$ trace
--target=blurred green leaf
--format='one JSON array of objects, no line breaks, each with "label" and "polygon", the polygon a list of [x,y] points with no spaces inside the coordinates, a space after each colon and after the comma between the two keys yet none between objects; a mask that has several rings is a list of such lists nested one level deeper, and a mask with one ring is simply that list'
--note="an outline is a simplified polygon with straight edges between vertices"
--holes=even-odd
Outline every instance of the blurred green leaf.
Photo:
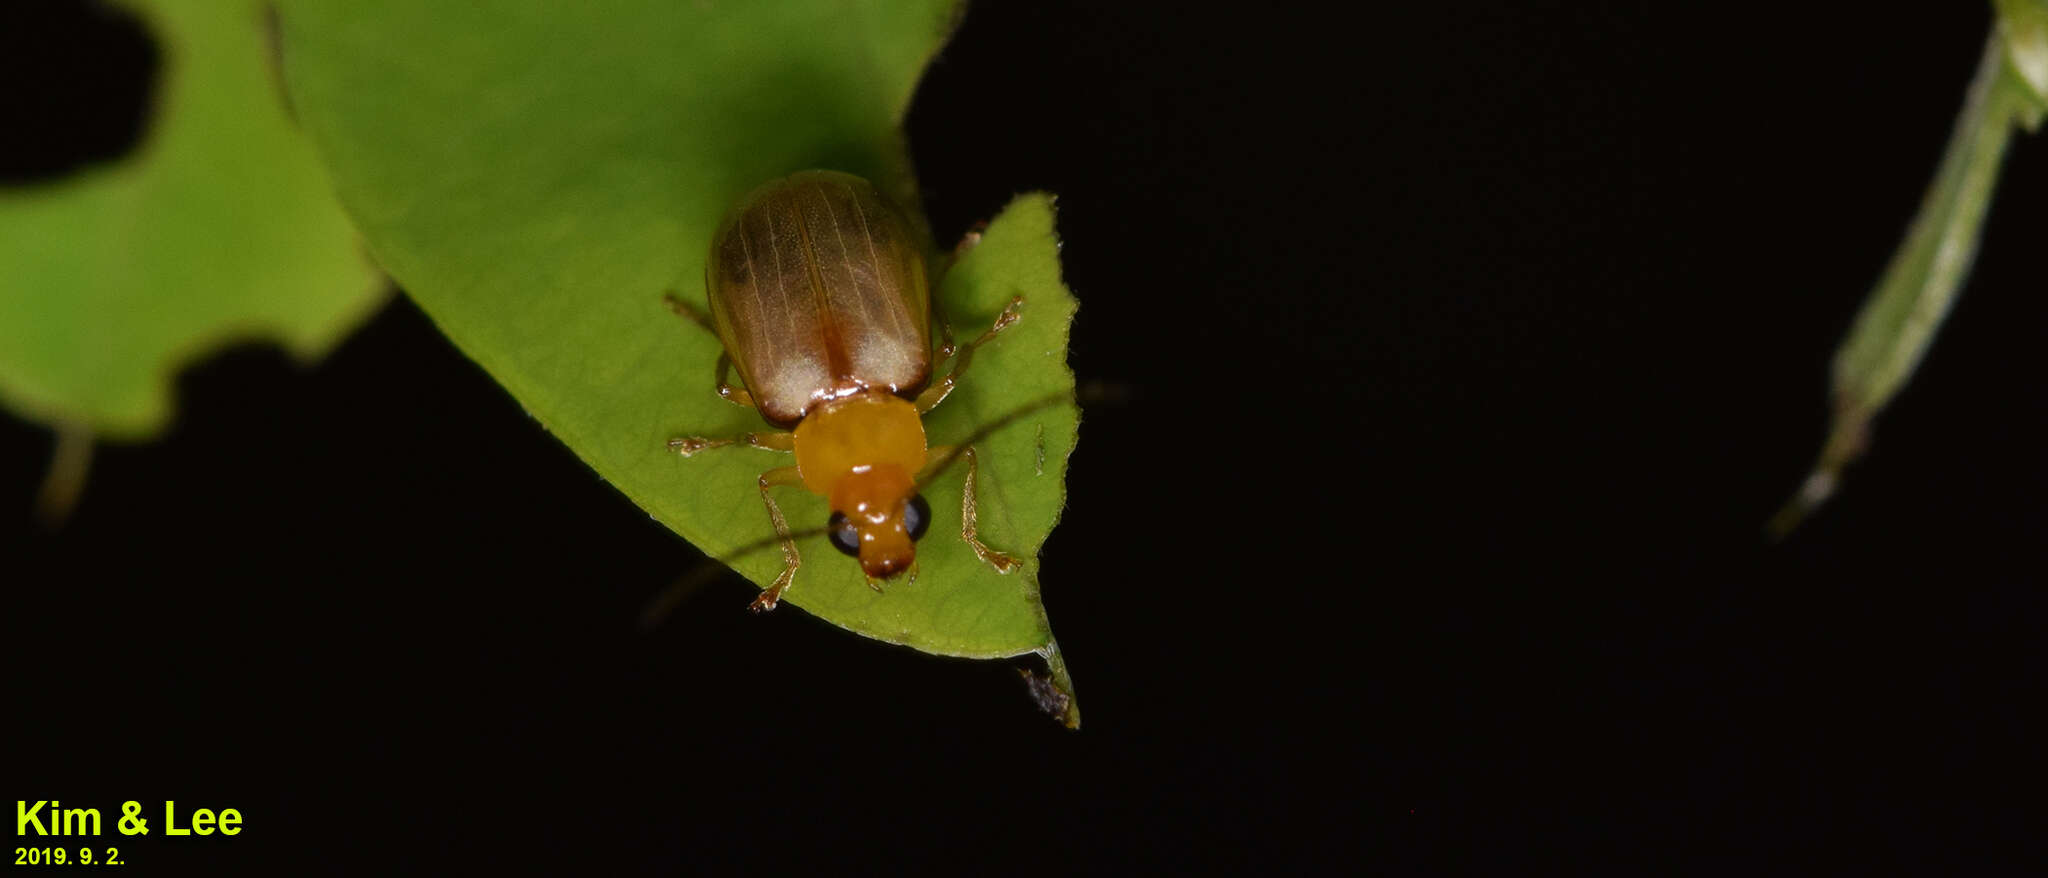
[{"label": "blurred green leaf", "polygon": [[253,0],[128,0],[159,40],[162,68],[153,124],[139,150],[119,162],[49,184],[0,190],[0,402],[29,418],[127,438],[142,438],[161,430],[171,417],[170,380],[179,366],[228,342],[273,337],[304,360],[320,356],[382,300],[383,284],[363,256],[311,148],[287,117],[272,67],[262,4]]},{"label": "blurred green leaf", "polygon": [[[2037,125],[2041,106],[2011,52],[2010,37],[2037,33],[2003,24],[1994,27],[1935,177],[1906,236],[1836,353],[1832,376],[1833,420],[1819,460],[1801,487],[1768,525],[1773,533],[1783,536],[1832,494],[1845,467],[1863,452],[1874,419],[1914,372],[1968,276],[2006,149],[2015,128]],[[2002,2],[1999,7],[2037,12],[2045,0]]]},{"label": "blurred green leaf", "polygon": [[2006,53],[2013,72],[2031,95],[2033,105],[2025,123],[2030,130],[2038,126],[2044,112],[2048,112],[2048,0],[1994,0],[1998,13],[1998,31],[2006,45]]},{"label": "blurred green leaf", "polygon": [[[664,308],[666,290],[701,305],[708,240],[725,211],[753,186],[804,167],[836,168],[866,176],[909,208],[918,204],[898,128],[921,70],[943,43],[955,11],[950,1],[876,2],[679,3],[668,0],[427,4],[403,0],[289,0],[284,6],[287,79],[303,120],[333,169],[342,198],[377,257],[443,330],[587,463],[654,517],[714,556],[732,556],[729,563],[757,583],[770,582],[782,563],[754,479],[788,456],[736,447],[680,459],[665,442],[679,435],[726,436],[764,427],[757,415],[716,398],[712,381],[718,341]],[[940,654],[982,657],[1054,652],[1032,563],[1004,577],[979,562],[958,537],[959,467],[927,494],[939,518],[920,547],[920,579],[877,592],[819,536],[801,542],[805,562],[784,601],[867,636]],[[1027,297],[1021,322],[978,355],[959,392],[926,422],[933,444],[946,444],[1026,401],[1073,386],[1064,353],[1072,300],[1060,282],[1049,198],[1031,195],[1010,207],[942,284],[940,302],[964,340],[981,331],[1013,294]],[[983,537],[996,547],[1032,558],[1058,516],[1077,417],[1071,404],[1041,409],[983,441]],[[795,528],[823,525],[824,503],[794,488],[778,495]]]}]

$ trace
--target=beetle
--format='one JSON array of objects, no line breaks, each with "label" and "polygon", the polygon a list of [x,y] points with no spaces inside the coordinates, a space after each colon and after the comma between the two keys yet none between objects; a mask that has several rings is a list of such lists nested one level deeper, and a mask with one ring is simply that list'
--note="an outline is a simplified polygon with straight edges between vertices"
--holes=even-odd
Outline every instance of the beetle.
[{"label": "beetle", "polygon": [[[975,489],[978,465],[973,448],[928,447],[921,418],[951,394],[975,351],[1018,320],[1023,299],[1015,296],[982,335],[963,345],[954,345],[949,326],[935,317],[921,237],[905,214],[863,177],[814,169],[765,183],[741,199],[714,233],[705,270],[708,319],[671,294],[669,307],[715,333],[723,347],[715,368],[718,395],[730,402],[754,408],[776,431],[723,439],[671,438],[669,448],[686,457],[713,448],[739,444],[794,454],[795,464],[764,471],[757,485],[784,553],[784,569],[750,606],[756,612],[774,609],[802,562],[795,539],[770,489],[798,485],[826,499],[832,511],[825,531],[836,550],[857,558],[871,588],[906,572],[915,580],[916,545],[931,523],[931,508],[916,490],[929,461],[948,462],[956,451],[966,459],[961,536],[979,558],[1001,574],[1015,570],[1020,562],[978,540]],[[951,371],[933,381],[934,368],[951,360]],[[727,380],[737,367],[743,387]],[[978,240],[971,232],[959,250]],[[933,323],[941,338],[934,348]]]}]

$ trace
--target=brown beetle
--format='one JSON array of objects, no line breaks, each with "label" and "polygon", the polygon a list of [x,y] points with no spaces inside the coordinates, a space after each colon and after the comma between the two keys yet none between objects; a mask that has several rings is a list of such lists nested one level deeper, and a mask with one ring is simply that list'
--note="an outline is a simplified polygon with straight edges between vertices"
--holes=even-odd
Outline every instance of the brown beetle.
[{"label": "brown beetle", "polygon": [[[929,526],[931,510],[915,488],[928,460],[945,458],[953,448],[928,448],[920,416],[947,398],[976,348],[1016,321],[1022,298],[1014,298],[984,334],[966,345],[954,346],[947,331],[935,352],[932,343],[933,310],[921,240],[904,214],[863,178],[834,171],[805,171],[762,185],[739,202],[714,234],[706,269],[709,321],[671,295],[672,308],[709,326],[724,346],[717,367],[718,394],[729,401],[756,408],[771,425],[789,432],[751,433],[736,439],[677,438],[668,445],[684,456],[736,443],[795,453],[796,464],[766,471],[757,484],[785,553],[785,568],[751,605],[756,611],[773,609],[802,561],[786,521],[770,492],[772,487],[799,484],[827,500],[833,512],[826,531],[836,549],[858,558],[871,586],[915,567],[915,543]],[[961,536],[982,560],[1004,574],[1016,568],[1017,560],[987,547],[976,536],[974,449],[968,447]],[[952,359],[952,369],[935,383],[931,380],[934,364]],[[728,368],[737,366],[745,389],[728,384]]]}]

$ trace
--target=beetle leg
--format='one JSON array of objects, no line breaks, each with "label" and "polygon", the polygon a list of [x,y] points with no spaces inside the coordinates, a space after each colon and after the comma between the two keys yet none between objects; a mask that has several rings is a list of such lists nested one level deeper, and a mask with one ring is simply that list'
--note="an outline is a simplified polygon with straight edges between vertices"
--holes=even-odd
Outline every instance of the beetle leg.
[{"label": "beetle leg", "polygon": [[[982,561],[1002,575],[1016,570],[1021,562],[1014,556],[991,548],[978,539],[978,511],[977,492],[978,462],[975,447],[968,446],[960,450],[968,465],[963,487],[962,502],[962,538]],[[934,459],[948,458],[954,450],[952,446],[936,446],[929,450],[929,456]]]},{"label": "beetle leg", "polygon": [[730,384],[728,378],[731,361],[729,354],[721,351],[716,367],[717,393],[722,398],[744,407],[756,408],[754,400],[748,391]]},{"label": "beetle leg", "polygon": [[[940,273],[941,282],[957,262],[979,244],[988,225],[987,221],[975,221],[949,254]],[[935,296],[931,304],[935,320],[939,323],[942,335],[942,344],[937,353],[935,362],[942,363],[951,358],[957,350],[953,337],[951,323],[945,320]]]},{"label": "beetle leg", "polygon": [[679,437],[668,440],[668,447],[682,456],[687,457],[709,449],[737,444],[774,451],[790,452],[794,450],[793,434],[788,432],[757,433],[750,432],[736,438],[712,439],[701,437]]},{"label": "beetle leg", "polygon": [[1018,320],[1023,298],[1020,294],[1014,297],[997,317],[988,330],[974,340],[960,347],[950,372],[920,394],[916,401],[916,407],[920,414],[928,412],[939,405],[952,391],[969,364],[975,349],[991,340]]},{"label": "beetle leg", "polygon": [[716,331],[709,316],[695,306],[687,302],[674,292],[670,291],[664,294],[664,304],[674,313],[691,321],[707,332],[716,335]]},{"label": "beetle leg", "polygon": [[970,251],[978,246],[988,225],[987,221],[983,220],[974,222],[962,236],[948,255],[942,272],[941,278]]},{"label": "beetle leg", "polygon": [[973,222],[956,245],[954,253],[956,259],[979,245],[985,231],[989,225],[986,220],[978,220]]},{"label": "beetle leg", "polygon": [[[933,362],[942,364],[956,354],[957,348],[953,337],[951,324],[939,316],[942,343]],[[935,316],[937,316],[937,306],[934,305]]]},{"label": "beetle leg", "polygon": [[932,362],[934,367],[944,365],[954,354],[957,350],[950,321],[946,320],[942,306],[935,295],[931,299],[930,305],[933,321],[938,325],[941,336],[941,344],[936,352]]},{"label": "beetle leg", "polygon": [[787,466],[766,471],[758,479],[760,493],[783,548],[785,567],[776,578],[750,605],[749,609],[755,612],[774,610],[782,594],[791,584],[802,560],[784,516],[769,491],[773,487],[800,484],[801,478],[797,466]]},{"label": "beetle leg", "polygon": [[[754,400],[748,391],[732,385],[728,379],[731,362],[729,354],[721,351],[716,367],[717,394],[722,398],[749,408],[755,407]],[[705,331],[716,336],[716,330],[709,316],[673,292],[664,294],[664,302],[672,312],[694,323]]]}]

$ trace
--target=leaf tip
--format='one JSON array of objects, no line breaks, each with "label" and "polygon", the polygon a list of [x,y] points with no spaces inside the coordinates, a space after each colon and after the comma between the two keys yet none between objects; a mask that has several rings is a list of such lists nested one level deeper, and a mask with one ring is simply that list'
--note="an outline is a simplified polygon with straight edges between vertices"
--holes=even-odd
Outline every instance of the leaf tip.
[{"label": "leaf tip", "polygon": [[1048,641],[1047,645],[1034,653],[1044,660],[1047,672],[1041,673],[1030,667],[1018,668],[1019,673],[1031,697],[1041,710],[1070,730],[1079,730],[1080,716],[1071,678],[1055,641]]},{"label": "leaf tip", "polygon": [[1772,516],[1766,526],[1767,533],[1773,541],[1782,541],[1831,496],[1839,482],[1839,470],[1818,464],[1809,474],[1800,487]]},{"label": "leaf tip", "polygon": [[1819,458],[1796,492],[1773,515],[1765,528],[1773,541],[1783,540],[1818,508],[1830,498],[1840,485],[1842,472],[1863,453],[1867,445],[1868,430],[1871,414],[1868,409],[1845,403],[1838,406],[1829,436],[1824,445]]}]

